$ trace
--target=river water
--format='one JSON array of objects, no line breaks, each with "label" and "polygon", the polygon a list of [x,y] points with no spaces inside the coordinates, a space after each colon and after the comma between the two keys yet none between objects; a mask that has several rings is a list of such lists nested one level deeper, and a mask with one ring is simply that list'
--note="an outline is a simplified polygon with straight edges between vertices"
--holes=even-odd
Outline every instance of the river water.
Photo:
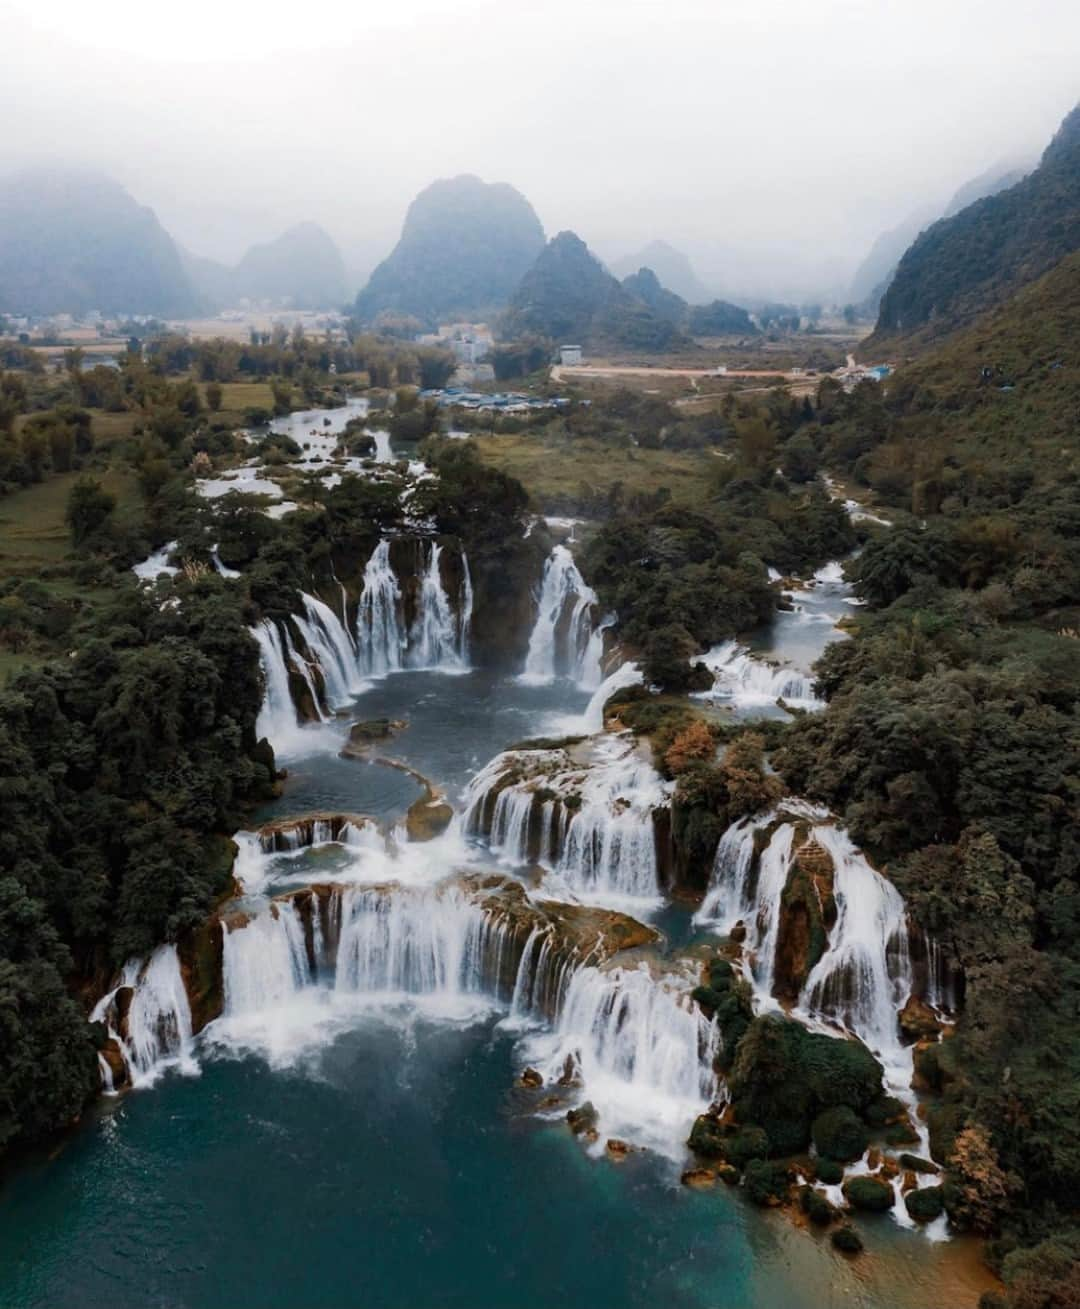
[{"label": "river water", "polygon": [[[516,1083],[529,1034],[507,1021],[506,1010],[478,995],[448,1007],[401,997],[381,1004],[290,1011],[267,1032],[218,1020],[196,1041],[195,1060],[124,1096],[104,1098],[54,1154],[22,1162],[0,1185],[0,1307],[158,1309],[459,1306],[463,1309],[668,1306],[702,1309],[821,1309],[844,1305],[902,1309],[973,1305],[986,1281],[965,1243],[933,1244],[884,1217],[859,1221],[869,1252],[853,1262],[833,1251],[826,1237],[747,1204],[737,1190],[694,1191],[680,1184],[682,1125],[668,1148],[642,1149],[618,1161],[572,1137],[560,1113],[545,1118]],[[303,730],[293,743],[284,794],[257,817],[260,822],[324,810],[368,816],[389,830],[421,791],[411,775],[377,761],[387,755],[432,779],[461,811],[470,779],[497,754],[523,739],[561,732],[581,721],[590,693],[564,677],[551,680],[475,671],[404,671],[372,682],[344,719]],[[849,607],[849,594],[833,572],[794,599],[797,607],[748,643],[753,650],[805,672]],[[430,883],[451,870],[447,859],[492,866],[492,855],[454,835],[414,848],[396,875]],[[274,887],[350,873],[340,847],[269,862]],[[365,761],[337,757],[349,719],[381,717],[409,724]],[[757,669],[746,675],[741,646],[717,657],[733,678],[720,700],[736,713],[751,711],[763,698]],[[694,937],[689,912],[668,906],[643,913],[679,942]]]}]

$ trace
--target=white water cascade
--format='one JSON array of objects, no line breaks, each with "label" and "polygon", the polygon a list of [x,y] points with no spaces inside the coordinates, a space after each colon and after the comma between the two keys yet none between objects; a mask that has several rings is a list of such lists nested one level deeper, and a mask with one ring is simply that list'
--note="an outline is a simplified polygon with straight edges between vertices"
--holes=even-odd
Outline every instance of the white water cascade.
[{"label": "white water cascade", "polygon": [[390,561],[390,539],[382,539],[367,563],[356,622],[357,649],[361,674],[378,677],[407,668],[462,672],[468,667],[469,637],[473,603],[473,590],[467,559],[462,555],[463,580],[459,604],[456,609],[444,587],[441,574],[442,546],[433,541],[423,544],[427,554],[417,595],[416,612],[410,627],[406,628],[402,587]]},{"label": "white water cascade", "polygon": [[[150,1086],[165,1068],[175,1066],[188,1073],[198,1070],[191,1056],[192,1034],[192,1017],[175,944],[159,946],[147,960],[130,960],[123,968],[119,984],[99,1001],[90,1015],[90,1022],[105,1022],[111,1038],[117,1042],[127,1065],[132,1086]],[[119,993],[128,989],[132,992],[122,1017],[119,1004]]]},{"label": "white water cascade", "polygon": [[[486,837],[491,850],[515,865],[537,861],[575,896],[593,902],[656,901],[659,889],[654,810],[668,802],[670,788],[626,738],[615,736],[595,741],[588,762],[576,764],[564,750],[534,751],[498,756],[471,782],[463,824],[465,833]],[[525,779],[505,785],[508,773],[525,771]]]},{"label": "white water cascade", "polygon": [[727,700],[738,708],[758,708],[773,705],[780,698],[793,707],[810,710],[821,710],[825,703],[814,695],[813,677],[789,667],[774,665],[754,657],[746,648],[732,640],[711,649],[696,662],[703,662],[714,676],[714,687],[700,694],[706,698]]},{"label": "white water cascade", "polygon": [[553,1032],[532,1038],[528,1050],[549,1080],[559,1077],[569,1061],[584,1082],[584,1094],[597,1108],[605,1135],[624,1135],[680,1157],[687,1124],[708,1107],[718,1092],[714,1066],[719,1040],[716,1028],[690,999],[691,981],[678,975],[653,976],[645,964],[632,967],[583,967],[571,974]]},{"label": "white water cascade", "polygon": [[610,698],[618,691],[643,682],[643,675],[638,665],[631,662],[622,664],[603,681],[592,696],[579,723],[579,729],[585,733],[591,734],[601,732],[604,727],[604,708]]},{"label": "white water cascade", "polygon": [[259,646],[264,683],[264,698],[256,723],[256,736],[269,740],[276,750],[294,738],[298,729],[298,720],[290,689],[286,653],[278,626],[271,620],[265,619],[250,630]]},{"label": "white water cascade", "polygon": [[564,545],[555,545],[545,563],[538,598],[537,616],[530,638],[522,680],[529,684],[549,684],[559,676],[565,676],[590,689],[600,684],[603,632],[611,622],[594,627],[593,618],[598,601],[595,593],[584,581],[569,550]]},{"label": "white water cascade", "polygon": [[295,615],[294,620],[310,655],[322,671],[327,702],[331,708],[341,708],[366,689],[368,685],[360,674],[356,650],[345,626],[329,606],[313,595],[302,593],[305,615]]}]

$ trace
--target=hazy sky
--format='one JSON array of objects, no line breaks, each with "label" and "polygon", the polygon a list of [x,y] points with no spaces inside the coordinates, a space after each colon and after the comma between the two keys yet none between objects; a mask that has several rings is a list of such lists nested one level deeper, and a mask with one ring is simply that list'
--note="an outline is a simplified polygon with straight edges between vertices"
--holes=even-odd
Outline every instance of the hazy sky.
[{"label": "hazy sky", "polygon": [[620,0],[258,0],[188,0],[172,6],[142,0],[0,0],[0,169],[42,158],[104,167],[193,251],[228,259],[302,218],[323,222],[358,266],[391,246],[410,198],[431,179],[466,171],[513,183],[530,198],[549,234],[570,227],[610,258],[659,236],[690,251],[704,273],[744,276],[798,293],[846,276],[878,233],[926,204],[943,204],[959,185],[1001,159],[1035,156],[1080,95],[1080,5],[1074,0]]}]

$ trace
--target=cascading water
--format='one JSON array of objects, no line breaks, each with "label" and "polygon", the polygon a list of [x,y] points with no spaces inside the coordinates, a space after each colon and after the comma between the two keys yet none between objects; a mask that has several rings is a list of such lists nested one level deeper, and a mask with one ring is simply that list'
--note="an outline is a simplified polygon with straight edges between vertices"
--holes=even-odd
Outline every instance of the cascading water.
[{"label": "cascading water", "polygon": [[298,723],[289,683],[289,676],[281,636],[277,625],[271,620],[265,619],[250,630],[259,646],[264,683],[264,698],[256,723],[256,736],[268,738],[277,750],[279,743],[295,735]]},{"label": "cascading water", "polygon": [[328,605],[313,595],[302,593],[305,615],[294,615],[294,619],[309,654],[321,669],[327,702],[333,708],[343,707],[368,687],[360,673],[355,646],[345,627]]},{"label": "cascading water", "polygon": [[729,641],[711,649],[696,662],[703,662],[715,678],[714,687],[700,694],[707,698],[721,698],[729,701],[739,708],[767,707],[781,699],[794,707],[811,710],[823,709],[825,703],[814,696],[813,677],[792,668],[773,665],[756,658],[736,642]]},{"label": "cascading water", "polygon": [[359,603],[356,622],[357,649],[361,670],[370,676],[380,676],[402,669],[406,645],[401,616],[402,595],[398,579],[390,564],[390,540],[385,538],[379,542],[365,569],[363,587]]},{"label": "cascading water", "polygon": [[[611,737],[595,742],[587,763],[575,763],[564,750],[534,751],[498,756],[472,781],[462,822],[465,833],[487,838],[491,850],[515,864],[537,862],[548,868],[574,895],[590,900],[655,900],[659,894],[654,810],[667,802],[670,789],[647,761],[640,758],[625,738]],[[524,772],[523,780],[506,780]]]},{"label": "cascading water", "polygon": [[531,684],[545,684],[554,681],[557,676],[566,676],[589,688],[599,685],[604,629],[611,623],[593,629],[593,614],[598,601],[595,593],[584,581],[569,550],[564,545],[555,545],[545,563],[538,599],[537,617],[530,637],[522,681]]},{"label": "cascading water", "polygon": [[582,967],[571,975],[553,1032],[533,1038],[528,1050],[549,1079],[560,1077],[568,1062],[580,1075],[587,1096],[597,1109],[605,1135],[624,1134],[679,1154],[687,1123],[709,1106],[718,1091],[714,1065],[720,1040],[716,1028],[690,999],[691,980],[673,974],[654,977],[644,964],[634,967]]},{"label": "cascading water", "polygon": [[[91,1013],[90,1022],[105,1022],[110,1036],[120,1046],[133,1087],[151,1085],[165,1068],[178,1065],[183,1072],[198,1071],[191,1056],[192,1034],[192,1017],[175,944],[159,946],[146,961],[131,960],[124,966],[119,985],[100,1000]],[[126,1005],[119,1005],[121,994],[125,997]]]},{"label": "cascading water", "polygon": [[631,662],[622,664],[603,681],[592,696],[579,722],[579,728],[583,733],[591,734],[602,732],[604,725],[604,709],[608,701],[618,691],[643,682],[643,675],[638,665]]},{"label": "cascading water", "polygon": [[428,560],[421,579],[416,615],[409,634],[406,661],[408,667],[417,669],[464,670],[467,659],[468,626],[472,605],[471,582],[465,562],[463,601],[457,614],[444,587],[441,572],[442,546],[436,542],[430,542]]},{"label": "cascading water", "polygon": [[390,540],[381,540],[366,566],[356,622],[357,650],[360,673],[366,676],[381,676],[407,668],[462,672],[468,665],[469,637],[473,604],[473,589],[467,558],[462,554],[462,589],[456,609],[446,591],[441,570],[443,547],[435,541],[422,543],[426,554],[416,600],[416,611],[410,626],[406,627],[402,588],[390,560]]}]

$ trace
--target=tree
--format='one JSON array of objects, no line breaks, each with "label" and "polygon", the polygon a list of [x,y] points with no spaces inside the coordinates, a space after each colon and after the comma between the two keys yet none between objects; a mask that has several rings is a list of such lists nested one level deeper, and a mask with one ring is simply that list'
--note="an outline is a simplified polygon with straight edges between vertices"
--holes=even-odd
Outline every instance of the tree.
[{"label": "tree", "polygon": [[109,520],[116,505],[115,497],[103,488],[99,481],[91,477],[82,477],[73,486],[68,498],[65,517],[72,534],[73,542],[77,549],[82,546],[104,527]]},{"label": "tree", "polygon": [[212,412],[220,412],[222,405],[224,393],[222,384],[216,381],[209,383],[206,387],[206,399],[208,407]]}]

